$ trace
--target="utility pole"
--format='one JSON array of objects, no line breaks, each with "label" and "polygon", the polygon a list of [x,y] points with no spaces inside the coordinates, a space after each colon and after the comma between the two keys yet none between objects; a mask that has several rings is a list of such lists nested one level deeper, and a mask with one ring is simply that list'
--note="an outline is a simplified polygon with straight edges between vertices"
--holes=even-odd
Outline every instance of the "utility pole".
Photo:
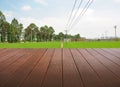
[{"label": "utility pole", "polygon": [[66,40],[67,42],[67,37],[68,31],[66,28],[65,32],[66,36]]},{"label": "utility pole", "polygon": [[2,37],[1,33],[1,29],[0,32],[0,43],[1,41],[1,35]]},{"label": "utility pole", "polygon": [[105,31],[105,39],[108,39],[108,36],[107,35],[108,31]]},{"label": "utility pole", "polygon": [[33,31],[34,29],[32,27],[31,32],[31,43],[33,40]]},{"label": "utility pole", "polygon": [[0,43],[1,41],[1,36],[2,36],[0,32]]},{"label": "utility pole", "polygon": [[115,38],[117,38],[117,31],[116,33],[117,26],[116,25],[114,26],[115,32]]}]

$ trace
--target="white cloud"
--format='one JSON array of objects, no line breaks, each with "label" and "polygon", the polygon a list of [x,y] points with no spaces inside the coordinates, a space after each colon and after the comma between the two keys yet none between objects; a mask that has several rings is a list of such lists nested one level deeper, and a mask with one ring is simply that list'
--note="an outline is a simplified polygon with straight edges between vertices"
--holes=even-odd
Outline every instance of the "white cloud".
[{"label": "white cloud", "polygon": [[[81,36],[83,37],[92,38],[96,38],[100,37],[105,36],[106,30],[107,32],[107,36],[109,37],[113,36],[114,38],[114,27],[112,26],[117,25],[119,25],[120,21],[119,19],[119,15],[120,13],[118,13],[118,16],[116,13],[112,14],[110,14],[109,11],[104,11],[100,12],[96,10],[92,9],[88,9],[88,10],[77,25],[69,32],[67,33],[71,34],[75,34],[80,33]],[[64,17],[48,17],[40,18],[28,17],[20,18],[20,22],[24,24],[25,26],[23,27],[27,27],[30,23],[34,23],[39,27],[46,25],[50,26],[54,26],[52,27],[54,28],[56,33],[62,32],[66,33],[64,31],[66,28],[67,17],[64,14]],[[120,36],[120,31],[119,32],[118,30],[117,35]],[[107,14],[109,13],[109,15]],[[119,29],[119,26],[118,27]]]},{"label": "white cloud", "polygon": [[35,0],[35,2],[39,3],[46,6],[49,4],[43,0]]},{"label": "white cloud", "polygon": [[24,5],[21,9],[24,11],[30,11],[32,9],[31,6],[27,5]]},{"label": "white cloud", "polygon": [[120,0],[115,0],[116,2],[120,2]]},{"label": "white cloud", "polygon": [[[112,26],[117,25],[119,25],[120,21],[118,18],[119,18],[119,12],[118,15],[116,13],[112,14],[112,13],[108,11],[104,11],[100,12],[96,10],[90,9],[88,9],[84,16],[83,15],[82,19],[78,18],[79,21],[80,20],[78,23],[76,23],[78,22],[74,23],[78,25],[74,26],[74,28],[72,28],[72,30],[68,33],[77,34],[75,33],[80,33],[81,35],[81,36],[89,38],[96,38],[100,37],[99,38],[103,35],[105,36],[105,32],[107,31],[107,36],[110,37],[112,37],[110,36],[114,37],[114,27]],[[118,30],[117,35],[120,36],[119,33],[120,35],[120,30],[119,32]],[[78,17],[78,13],[77,16]]]},{"label": "white cloud", "polygon": [[[84,16],[85,15],[90,16],[93,15],[94,11],[93,9],[88,9],[86,12],[86,13],[83,12],[83,13],[82,13],[81,13],[83,9],[82,8],[78,10],[76,8],[73,12],[72,17],[75,17],[75,19],[78,19]],[[84,13],[85,14],[83,16],[82,14]],[[76,13],[77,11],[77,15]],[[75,14],[76,14],[76,15],[75,16]]]},{"label": "white cloud", "polygon": [[22,23],[23,23],[25,28],[31,23],[36,23],[34,24],[38,25],[42,23],[38,20],[40,19],[38,19],[30,17],[23,17],[18,20]]},{"label": "white cloud", "polygon": [[65,32],[63,31],[67,28],[65,27],[66,25],[66,19],[62,17],[45,17],[47,18],[43,18],[42,21],[43,23],[49,25],[49,26],[53,26],[53,28],[54,28],[56,33],[63,32]]},{"label": "white cloud", "polygon": [[15,12],[7,10],[6,10],[4,11],[3,12],[4,16],[5,15],[7,21],[10,22],[11,22],[11,21],[15,16],[16,15]]},{"label": "white cloud", "polygon": [[24,24],[25,29],[30,23],[34,23],[39,27],[46,25],[51,26],[55,29],[56,33],[63,32],[64,32],[65,28],[66,27],[64,27],[66,23],[65,24],[65,19],[64,18],[50,17],[46,17],[42,19],[35,18],[29,17],[26,18],[25,16],[24,18],[20,18],[19,21]]},{"label": "white cloud", "polygon": [[5,17],[9,18],[14,16],[14,12],[12,11],[6,11],[8,10],[5,11],[2,13],[6,16]]}]

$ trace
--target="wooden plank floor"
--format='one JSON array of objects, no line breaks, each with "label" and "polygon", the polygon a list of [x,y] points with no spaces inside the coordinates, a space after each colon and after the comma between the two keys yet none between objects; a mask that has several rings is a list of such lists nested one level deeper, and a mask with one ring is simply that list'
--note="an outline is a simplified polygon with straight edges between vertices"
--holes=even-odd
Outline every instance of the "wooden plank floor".
[{"label": "wooden plank floor", "polygon": [[0,87],[120,87],[120,49],[0,49]]}]

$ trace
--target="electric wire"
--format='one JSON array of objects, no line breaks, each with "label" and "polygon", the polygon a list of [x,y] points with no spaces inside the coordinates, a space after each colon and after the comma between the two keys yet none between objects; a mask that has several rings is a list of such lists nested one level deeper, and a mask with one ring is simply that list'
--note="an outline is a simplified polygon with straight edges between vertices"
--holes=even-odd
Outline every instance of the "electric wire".
[{"label": "electric wire", "polygon": [[67,26],[68,26],[72,16],[74,10],[77,2],[77,0],[75,0],[72,10],[69,17],[67,22]]},{"label": "electric wire", "polygon": [[87,11],[90,6],[93,2],[95,0],[89,0],[86,4],[83,9],[80,13],[78,17],[74,19],[74,20],[70,26],[69,24],[69,27],[68,31],[71,31],[72,30],[74,26],[78,24],[80,20]]},{"label": "electric wire", "polygon": [[78,6],[78,7],[74,13],[74,14],[70,22],[69,23],[68,27],[69,27],[77,16],[77,15],[82,4],[84,0],[81,0]]}]

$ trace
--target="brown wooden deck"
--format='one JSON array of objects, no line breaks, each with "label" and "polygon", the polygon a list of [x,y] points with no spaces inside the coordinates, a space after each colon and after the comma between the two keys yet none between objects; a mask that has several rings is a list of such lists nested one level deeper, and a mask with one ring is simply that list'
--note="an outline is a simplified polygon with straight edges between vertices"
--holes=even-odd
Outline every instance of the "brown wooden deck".
[{"label": "brown wooden deck", "polygon": [[0,49],[0,87],[120,87],[120,49]]}]

